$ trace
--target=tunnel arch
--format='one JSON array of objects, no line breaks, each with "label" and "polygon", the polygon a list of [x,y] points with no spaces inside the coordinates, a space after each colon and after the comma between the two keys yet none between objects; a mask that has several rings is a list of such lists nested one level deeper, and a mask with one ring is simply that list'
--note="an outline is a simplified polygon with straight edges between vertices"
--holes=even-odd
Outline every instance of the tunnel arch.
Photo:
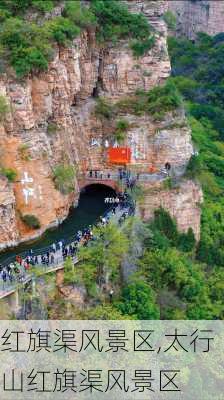
[{"label": "tunnel arch", "polygon": [[105,196],[106,194],[109,196],[117,196],[117,195],[119,191],[117,189],[114,185],[109,185],[102,182],[91,182],[93,183],[88,183],[84,185],[80,188],[80,196],[82,193],[86,193],[96,191],[105,192]]},{"label": "tunnel arch", "polygon": [[80,191],[78,202],[78,207],[83,207],[88,211],[86,212],[95,213],[97,209],[98,218],[109,211],[108,210],[116,204],[117,204],[119,192],[115,190],[112,186],[107,185],[101,182],[96,183],[92,182],[92,183],[84,185]]},{"label": "tunnel arch", "polygon": [[121,189],[117,181],[108,179],[101,179],[103,180],[97,179],[87,179],[83,180],[80,180],[79,183],[79,190],[81,194],[83,190],[88,187],[91,186],[95,185],[100,187],[101,186],[107,187],[113,190],[117,194],[121,192]]}]

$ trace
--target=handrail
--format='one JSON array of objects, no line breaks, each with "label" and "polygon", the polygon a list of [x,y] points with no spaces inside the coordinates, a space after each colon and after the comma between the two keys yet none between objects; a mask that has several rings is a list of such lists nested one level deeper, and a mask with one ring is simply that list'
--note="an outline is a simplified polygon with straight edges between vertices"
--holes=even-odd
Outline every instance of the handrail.
[{"label": "handrail", "polygon": [[[2,286],[3,293],[2,296],[0,292],[0,298],[7,296],[7,293],[10,293],[16,290],[16,284],[24,284],[31,280],[32,280],[33,275],[28,273],[19,276],[17,280],[13,276],[13,281],[6,281],[0,280],[0,291]],[[64,258],[62,253],[61,257],[56,257],[56,260],[54,260],[54,263],[44,264],[38,264],[39,269],[43,268],[45,269],[44,273],[48,273],[49,271],[53,271],[59,269],[59,266],[63,267]],[[135,210],[134,203],[132,199],[128,194],[127,198],[123,204],[127,203],[128,213],[129,216],[133,215]],[[104,216],[108,215],[114,207],[112,206],[102,215]],[[78,262],[78,258],[75,254],[73,257],[74,264]],[[68,242],[67,245],[70,243],[70,244],[74,243],[74,239],[72,242]],[[14,258],[16,257],[15,255]]]},{"label": "handrail", "polygon": [[[15,261],[16,256],[19,256],[24,259],[25,258],[29,256],[30,256],[29,251],[25,251],[9,257],[1,264],[5,267],[9,265],[11,263]],[[45,254],[49,251],[52,251],[52,246],[54,242],[50,245],[39,249],[37,249],[32,251],[32,256],[40,256]],[[60,239],[60,241],[63,241],[63,244],[66,246],[75,242],[74,237],[74,235],[69,237]],[[102,217],[104,217],[110,213],[114,207],[114,205],[113,205],[102,214]],[[129,197],[129,201],[130,203],[130,199]]]}]

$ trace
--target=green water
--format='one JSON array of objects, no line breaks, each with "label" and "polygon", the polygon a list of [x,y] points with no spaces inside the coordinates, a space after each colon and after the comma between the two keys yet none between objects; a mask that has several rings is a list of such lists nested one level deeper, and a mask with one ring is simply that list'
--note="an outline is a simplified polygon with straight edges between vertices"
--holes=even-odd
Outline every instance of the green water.
[{"label": "green water", "polygon": [[34,241],[27,243],[27,242],[4,252],[0,253],[0,263],[2,263],[9,257],[31,249],[35,250],[40,249],[60,240],[61,239],[70,237],[78,231],[86,227],[95,223],[99,218],[99,217],[111,206],[105,203],[105,197],[114,197],[115,193],[112,188],[102,185],[89,185],[80,196],[78,207],[71,209],[69,216],[63,223],[56,228],[49,230],[40,238]]}]

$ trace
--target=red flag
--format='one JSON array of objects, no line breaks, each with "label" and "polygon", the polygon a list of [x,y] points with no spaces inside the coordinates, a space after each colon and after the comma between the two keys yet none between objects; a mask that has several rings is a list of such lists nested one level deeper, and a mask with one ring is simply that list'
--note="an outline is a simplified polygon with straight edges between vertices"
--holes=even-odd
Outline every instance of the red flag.
[{"label": "red flag", "polygon": [[116,148],[109,148],[108,151],[109,162],[117,164],[126,164],[130,163],[131,159],[131,149],[127,147],[120,147]]}]

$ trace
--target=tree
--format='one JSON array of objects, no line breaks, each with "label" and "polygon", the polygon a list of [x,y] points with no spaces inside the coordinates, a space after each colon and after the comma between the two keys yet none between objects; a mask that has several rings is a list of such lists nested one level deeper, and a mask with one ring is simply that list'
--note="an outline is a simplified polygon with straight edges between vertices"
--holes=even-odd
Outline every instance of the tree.
[{"label": "tree", "polygon": [[187,232],[188,233],[184,233],[180,234],[178,241],[178,248],[185,252],[188,252],[193,250],[195,246],[196,242],[194,233],[192,229],[193,228],[189,228]]},{"label": "tree", "polygon": [[63,17],[64,16],[70,19],[74,24],[79,26],[83,28],[88,28],[88,27],[96,25],[96,17],[89,8],[81,6],[81,4],[79,0],[74,1],[68,0],[67,0],[65,6],[63,13]]},{"label": "tree", "polygon": [[107,304],[103,304],[93,308],[91,307],[85,311],[84,311],[83,315],[83,319],[98,320],[115,320],[130,319],[130,317],[126,317],[114,306]]},{"label": "tree", "polygon": [[151,28],[147,20],[143,14],[130,13],[127,6],[121,1],[113,0],[92,0],[90,10],[95,16],[97,20],[98,29],[97,30],[97,36],[98,40],[102,43],[109,41],[116,43],[119,39],[129,38],[139,40],[139,42],[144,41],[148,39],[151,33]]},{"label": "tree", "polygon": [[164,13],[163,17],[169,29],[174,30],[176,29],[176,16],[169,10]]},{"label": "tree", "polygon": [[159,209],[155,210],[154,214],[154,218],[153,227],[157,229],[165,235],[172,243],[176,243],[178,236],[177,224],[176,223],[171,217],[168,211],[167,211],[161,207]]},{"label": "tree", "polygon": [[121,302],[117,306],[118,308],[123,314],[132,316],[138,319],[159,319],[159,309],[155,301],[155,296],[154,292],[151,287],[147,284],[140,280],[130,283],[125,287],[123,289],[121,295]]},{"label": "tree", "polygon": [[53,178],[55,185],[56,189],[58,189],[61,193],[66,195],[67,194],[71,193],[74,189],[75,169],[75,167],[71,165],[65,164],[60,164],[55,167],[53,171]]},{"label": "tree", "polygon": [[81,279],[78,267],[74,265],[74,263],[71,257],[67,257],[64,263],[64,283],[67,284],[72,284],[72,285],[80,283]]},{"label": "tree", "polygon": [[108,225],[101,227],[97,227],[93,229],[94,240],[90,242],[88,246],[80,247],[78,255],[80,262],[80,268],[82,272],[83,281],[88,290],[93,284],[97,283],[100,285],[102,280],[108,280],[114,283],[117,281],[120,271],[120,265],[123,258],[128,249],[128,240],[125,234],[113,223],[109,223]]}]

